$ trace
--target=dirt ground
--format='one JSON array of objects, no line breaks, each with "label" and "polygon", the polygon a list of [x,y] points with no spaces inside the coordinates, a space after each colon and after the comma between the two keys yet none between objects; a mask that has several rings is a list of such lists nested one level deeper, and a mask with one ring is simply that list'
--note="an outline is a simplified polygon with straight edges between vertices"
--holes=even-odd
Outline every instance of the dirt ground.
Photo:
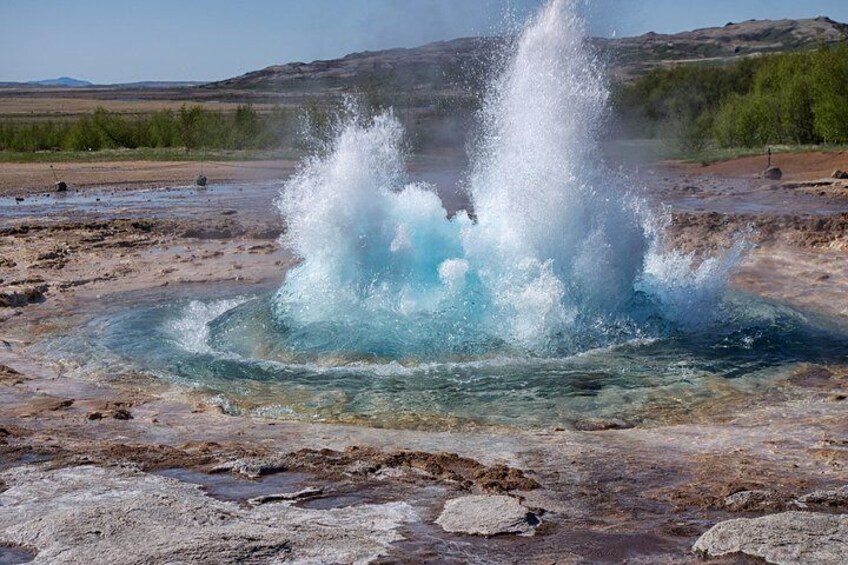
[{"label": "dirt ground", "polygon": [[71,190],[88,187],[145,188],[192,185],[201,173],[211,182],[276,180],[288,177],[296,165],[294,161],[279,160],[210,162],[203,163],[195,161],[114,161],[75,163],[0,163],[0,194],[14,196],[55,191],[56,178],[65,182]]}]

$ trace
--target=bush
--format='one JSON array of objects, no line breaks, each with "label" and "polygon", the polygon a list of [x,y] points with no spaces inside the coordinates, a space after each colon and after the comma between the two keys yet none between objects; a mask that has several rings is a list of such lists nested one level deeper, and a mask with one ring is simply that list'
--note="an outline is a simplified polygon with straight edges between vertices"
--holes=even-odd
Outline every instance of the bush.
[{"label": "bush", "polygon": [[697,150],[711,144],[727,147],[749,147],[770,144],[848,143],[848,45],[839,46],[804,52],[783,54],[747,60],[725,67],[686,66],[652,72],[618,91],[613,98],[619,114],[631,130],[676,140],[682,149]]}]

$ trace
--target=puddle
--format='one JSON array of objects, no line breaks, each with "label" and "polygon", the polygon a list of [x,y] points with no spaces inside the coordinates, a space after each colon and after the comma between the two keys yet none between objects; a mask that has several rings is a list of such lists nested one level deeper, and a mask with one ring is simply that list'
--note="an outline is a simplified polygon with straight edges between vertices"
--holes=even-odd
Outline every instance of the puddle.
[{"label": "puddle", "polygon": [[32,562],[35,559],[36,553],[16,546],[8,546],[0,544],[0,565],[14,565]]},{"label": "puddle", "polygon": [[242,502],[255,497],[283,493],[295,492],[309,486],[316,486],[316,483],[308,473],[284,472],[264,476],[257,480],[242,479],[227,473],[211,474],[185,469],[170,469],[157,472],[155,474],[194,484],[200,485],[206,493],[213,498],[224,501]]},{"label": "puddle", "polygon": [[669,555],[678,555],[687,551],[691,540],[671,540],[649,533],[621,534],[568,529],[562,526],[552,526],[546,532],[544,528],[531,537],[507,535],[488,538],[477,536],[449,534],[428,520],[410,524],[403,530],[404,540],[393,544],[393,550],[386,563],[399,559],[405,562],[434,562],[451,564],[516,562],[532,562],[536,557],[546,562],[554,556],[566,562],[608,564],[626,563],[631,561],[648,563],[669,562]]}]

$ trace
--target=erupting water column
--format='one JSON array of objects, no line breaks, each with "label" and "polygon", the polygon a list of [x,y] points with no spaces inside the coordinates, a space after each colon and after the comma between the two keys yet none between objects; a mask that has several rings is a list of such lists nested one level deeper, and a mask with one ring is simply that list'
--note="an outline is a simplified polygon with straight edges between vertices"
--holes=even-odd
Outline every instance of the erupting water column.
[{"label": "erupting water column", "polygon": [[466,356],[505,350],[541,355],[561,354],[650,332],[700,323],[721,297],[729,270],[742,248],[722,259],[708,260],[693,269],[691,256],[663,252],[657,237],[662,224],[629,189],[625,179],[612,174],[598,161],[597,133],[604,119],[608,94],[601,68],[586,45],[584,25],[572,2],[552,0],[527,24],[500,76],[493,81],[481,114],[485,136],[473,156],[469,182],[477,223],[462,212],[450,221],[432,187],[407,183],[401,146],[403,130],[390,111],[368,121],[355,115],[342,123],[327,152],[311,158],[285,186],[278,203],[289,229],[283,239],[304,261],[289,273],[275,300],[275,318],[292,350],[385,359]]}]

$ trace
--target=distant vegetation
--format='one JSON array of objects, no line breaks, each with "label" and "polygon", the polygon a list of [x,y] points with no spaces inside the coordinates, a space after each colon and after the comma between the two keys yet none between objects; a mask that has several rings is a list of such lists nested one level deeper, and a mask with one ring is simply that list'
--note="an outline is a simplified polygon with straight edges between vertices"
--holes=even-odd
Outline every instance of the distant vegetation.
[{"label": "distant vegetation", "polygon": [[744,60],[728,66],[687,65],[664,70],[656,70],[617,90],[612,97],[626,134],[671,140],[683,151],[701,151],[708,148],[753,147],[775,144],[826,144],[848,143],[848,46],[840,45],[811,51],[767,56]]},{"label": "distant vegetation", "polygon": [[[112,112],[99,108],[94,112],[61,119],[0,120],[0,161],[19,160],[62,160],[84,158],[80,153],[103,152],[110,150],[135,150],[142,159],[154,155],[176,156],[176,152],[185,152],[182,158],[192,158],[190,153],[236,151],[301,153],[315,148],[317,140],[325,140],[331,135],[334,119],[345,105],[341,97],[308,101],[296,107],[277,108],[268,112],[258,112],[248,105],[239,106],[234,112],[211,111],[199,106],[184,106],[178,110],[161,110],[152,114],[130,115]],[[396,108],[396,114],[410,133],[409,148],[414,151],[430,147],[463,147],[475,106],[469,99],[438,97],[426,108]],[[358,95],[360,109],[368,115],[392,107],[395,101],[372,90]]]},{"label": "distant vegetation", "polygon": [[0,124],[0,150],[16,152],[59,151],[97,151],[105,149],[165,148],[206,149],[266,149],[279,146],[281,141],[293,138],[298,127],[298,117],[295,112],[280,109],[260,116],[251,106],[239,106],[235,112],[228,114],[206,110],[199,106],[183,106],[179,111],[163,110],[144,116],[126,116],[100,109],[91,114],[64,121],[40,121]]}]

